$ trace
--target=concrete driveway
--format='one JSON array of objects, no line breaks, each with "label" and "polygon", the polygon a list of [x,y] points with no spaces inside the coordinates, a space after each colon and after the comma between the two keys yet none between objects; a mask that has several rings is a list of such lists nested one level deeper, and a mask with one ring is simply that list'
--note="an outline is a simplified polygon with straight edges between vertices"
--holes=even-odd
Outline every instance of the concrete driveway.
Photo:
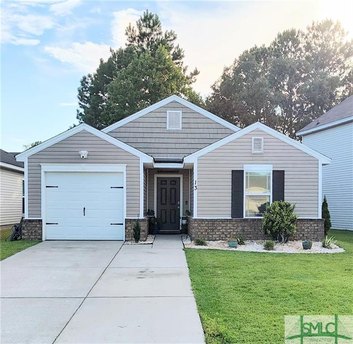
[{"label": "concrete driveway", "polygon": [[43,242],[17,254],[1,262],[1,343],[188,343],[204,343],[204,337],[189,279],[185,256],[182,247],[180,236],[158,236],[153,245],[124,245],[120,242]]}]

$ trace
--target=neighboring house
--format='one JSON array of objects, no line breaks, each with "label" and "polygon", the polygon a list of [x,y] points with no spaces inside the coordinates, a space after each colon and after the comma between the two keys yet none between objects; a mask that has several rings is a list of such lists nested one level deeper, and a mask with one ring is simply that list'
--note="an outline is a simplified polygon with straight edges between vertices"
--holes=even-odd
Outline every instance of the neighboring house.
[{"label": "neighboring house", "polygon": [[18,153],[9,153],[0,149],[0,225],[11,225],[19,222],[23,214],[24,203],[23,180],[24,170],[22,162],[16,161],[15,156]]},{"label": "neighboring house", "polygon": [[299,238],[321,239],[323,235],[323,225],[321,217],[321,165],[330,163],[330,159],[258,122],[241,130],[232,124],[177,96],[171,96],[100,131],[85,124],[81,124],[41,144],[18,155],[17,159],[25,163],[26,200],[24,237],[47,240],[64,239],[118,240],[131,239],[133,225],[139,220],[143,239],[147,234],[147,220],[145,216],[148,209],[155,210],[160,233],[179,233],[182,219],[188,209],[192,215],[189,221],[189,232],[192,237],[202,237],[206,239],[222,239],[240,234],[245,238],[263,238],[261,227],[261,216],[267,203],[284,199],[296,205]]},{"label": "neighboring house", "polygon": [[333,163],[323,168],[323,195],[327,197],[331,218],[333,228],[340,229],[353,230],[353,96],[351,96],[309,124],[296,134],[302,136],[304,144],[331,158]]}]

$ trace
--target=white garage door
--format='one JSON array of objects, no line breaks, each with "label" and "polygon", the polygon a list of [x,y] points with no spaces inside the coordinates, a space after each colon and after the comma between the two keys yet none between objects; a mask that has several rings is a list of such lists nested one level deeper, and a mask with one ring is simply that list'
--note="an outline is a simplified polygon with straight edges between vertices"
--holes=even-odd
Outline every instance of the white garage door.
[{"label": "white garage door", "polygon": [[124,174],[120,172],[108,173],[110,172],[45,172],[45,238],[49,240],[124,240]]}]

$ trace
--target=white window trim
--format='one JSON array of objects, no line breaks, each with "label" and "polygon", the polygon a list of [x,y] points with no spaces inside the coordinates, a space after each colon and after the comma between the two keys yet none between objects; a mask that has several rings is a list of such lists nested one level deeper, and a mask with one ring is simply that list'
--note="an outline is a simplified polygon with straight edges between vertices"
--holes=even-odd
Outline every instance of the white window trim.
[{"label": "white window trim", "polygon": [[[167,130],[182,130],[182,111],[178,110],[171,110],[167,111]],[[178,113],[180,117],[179,118],[179,127],[177,128],[171,128],[169,122],[169,117],[171,113]]]},{"label": "white window trim", "polygon": [[[264,152],[264,138],[262,137],[252,137],[252,153],[255,154],[260,154]],[[261,150],[256,150],[255,147],[255,140],[261,140]]]},{"label": "white window trim", "polygon": [[[257,219],[262,218],[264,217],[262,216],[246,216],[246,196],[253,195],[257,196],[258,195],[270,196],[270,204],[272,204],[272,193],[273,187],[272,183],[273,177],[273,170],[272,165],[244,165],[243,194],[243,218]],[[260,194],[256,193],[247,193],[246,190],[246,173],[249,172],[270,172],[270,185],[271,185],[269,193],[264,193]]]}]

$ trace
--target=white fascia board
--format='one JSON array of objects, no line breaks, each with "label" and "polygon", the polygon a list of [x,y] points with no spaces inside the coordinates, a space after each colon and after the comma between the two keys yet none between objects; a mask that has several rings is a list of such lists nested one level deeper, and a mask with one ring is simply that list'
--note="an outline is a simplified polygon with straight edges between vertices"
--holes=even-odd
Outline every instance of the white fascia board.
[{"label": "white fascia board", "polygon": [[306,130],[302,130],[298,131],[296,135],[299,136],[304,136],[309,134],[312,133],[320,131],[333,127],[343,124],[353,121],[353,116],[351,116],[346,118],[334,121],[330,123],[325,124],[311,129]]},{"label": "white fascia board", "polygon": [[7,169],[16,171],[24,173],[22,172],[24,172],[24,168],[19,167],[11,164],[3,163],[5,162],[0,162],[0,167]]},{"label": "white fascia board", "polygon": [[145,162],[152,162],[153,158],[138,150],[122,142],[117,139],[94,128],[84,123],[79,125],[47,140],[44,142],[17,155],[16,158],[17,161],[23,161],[30,156],[39,152],[67,138],[76,134],[84,130],[112,144],[138,157]]},{"label": "white fascia board", "polygon": [[221,118],[216,115],[211,113],[204,109],[176,95],[171,96],[166,98],[160,101],[125,118],[101,130],[106,133],[107,133],[124,125],[134,120],[170,103],[174,101],[189,108],[202,115],[236,132],[240,130],[240,128]]},{"label": "white fascia board", "polygon": [[223,139],[212,144],[184,158],[184,163],[189,163],[193,162],[198,158],[211,152],[216,149],[241,137],[257,129],[259,129],[276,138],[294,147],[315,158],[319,160],[323,164],[330,164],[331,159],[323,155],[301,143],[297,141],[292,139],[285,135],[259,122],[257,122],[233,134],[228,136]]}]

